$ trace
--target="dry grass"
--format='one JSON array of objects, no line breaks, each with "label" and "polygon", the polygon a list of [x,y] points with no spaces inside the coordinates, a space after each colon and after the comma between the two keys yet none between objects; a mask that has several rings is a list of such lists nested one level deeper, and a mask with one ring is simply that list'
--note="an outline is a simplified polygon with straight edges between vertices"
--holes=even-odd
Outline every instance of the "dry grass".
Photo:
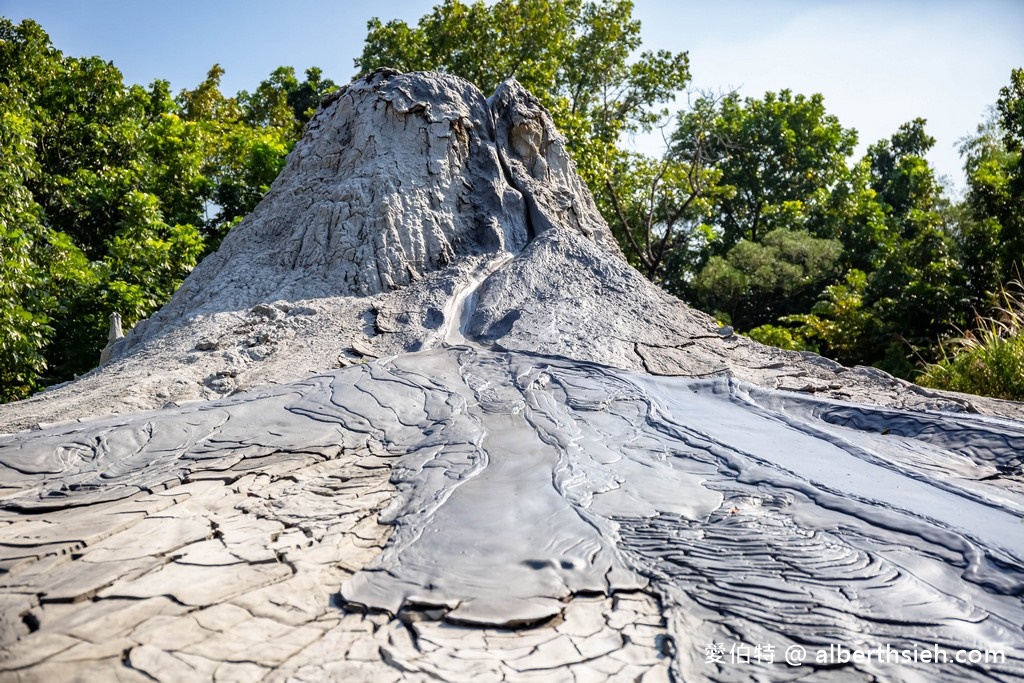
[{"label": "dry grass", "polygon": [[990,317],[977,317],[975,329],[943,344],[943,360],[927,367],[917,381],[924,386],[1013,400],[1024,400],[1024,288],[1024,284],[1015,280],[997,294],[999,303]]}]

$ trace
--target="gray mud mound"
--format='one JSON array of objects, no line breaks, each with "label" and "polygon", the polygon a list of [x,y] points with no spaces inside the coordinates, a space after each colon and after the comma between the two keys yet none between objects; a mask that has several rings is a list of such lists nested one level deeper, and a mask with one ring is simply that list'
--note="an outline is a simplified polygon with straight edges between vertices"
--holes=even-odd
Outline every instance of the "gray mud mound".
[{"label": "gray mud mound", "polygon": [[924,391],[867,368],[848,369],[814,355],[778,351],[717,330],[713,321],[650,285],[623,260],[543,108],[514,81],[488,99],[463,81],[444,75],[379,72],[327,98],[263,203],[199,266],[166,307],[113,348],[113,362],[70,385],[1,409],[0,501],[0,680],[587,681],[1024,680],[1024,429],[1018,405]]}]

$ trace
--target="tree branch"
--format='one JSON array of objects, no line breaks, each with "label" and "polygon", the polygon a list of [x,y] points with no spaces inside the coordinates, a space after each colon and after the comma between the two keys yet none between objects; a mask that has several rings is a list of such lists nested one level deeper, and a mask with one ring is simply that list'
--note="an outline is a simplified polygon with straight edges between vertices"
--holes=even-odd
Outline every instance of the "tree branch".
[{"label": "tree branch", "polygon": [[606,180],[605,185],[610,197],[613,208],[625,234],[630,244],[644,265],[649,267],[650,263],[649,257],[639,246],[632,232],[621,208],[617,195],[611,182]]}]

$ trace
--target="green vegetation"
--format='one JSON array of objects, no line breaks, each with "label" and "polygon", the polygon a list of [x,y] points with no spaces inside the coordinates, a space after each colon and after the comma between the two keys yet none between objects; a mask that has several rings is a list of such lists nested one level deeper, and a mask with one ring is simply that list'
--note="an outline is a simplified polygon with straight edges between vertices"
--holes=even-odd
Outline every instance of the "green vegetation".
[{"label": "green vegetation", "polygon": [[[1024,298],[1004,290],[999,294],[1004,304],[997,307],[991,317],[977,319],[975,329],[956,339],[949,340],[943,348],[951,351],[937,363],[928,366],[917,381],[925,386],[1014,400],[1024,400],[1024,307]],[[1019,292],[1022,285],[1017,281],[1015,286]]]},{"label": "green vegetation", "polygon": [[218,86],[223,71],[215,65],[201,85],[172,97],[167,82],[158,80],[146,87],[124,84],[120,71],[103,59],[67,57],[53,47],[41,26],[28,20],[18,25],[0,17],[0,401],[21,398],[46,385],[92,369],[106,340],[108,314],[117,310],[129,327],[164,304],[199,260],[215,248],[228,229],[254,208],[282,167],[285,158],[320,96],[336,86],[313,68],[301,84],[291,68],[280,68],[254,92],[225,98]]},{"label": "green vegetation", "polygon": [[695,277],[691,287],[695,294],[695,301],[706,310],[724,312],[731,324],[746,329],[775,322],[784,316],[806,310],[812,306],[823,285],[834,280],[839,268],[838,262],[844,246],[837,240],[814,237],[806,231],[778,227],[769,232],[759,241],[741,240],[723,256],[712,255]]},{"label": "green vegetation", "polygon": [[[742,98],[737,93],[693,95],[685,109],[672,116],[667,108],[691,81],[687,54],[644,51],[629,0],[498,0],[492,3],[445,0],[416,23],[372,20],[357,68],[360,75],[386,65],[403,70],[437,69],[463,76],[487,92],[513,76],[539,97],[565,135],[582,176],[630,261],[657,284],[767,344],[817,351],[846,364],[871,364],[895,373],[937,386],[1020,397],[1019,301],[1007,299],[999,285],[1015,275],[1024,255],[1024,69],[1014,69],[986,119],[960,144],[968,183],[964,198],[952,200],[924,157],[933,144],[924,120],[915,118],[853,159],[858,134],[829,114],[822,96],[783,91]],[[336,86],[314,67],[301,80],[291,67],[280,67],[252,91],[226,96],[219,87],[223,72],[216,64],[202,83],[173,95],[165,80],[142,86],[125,84],[119,71],[104,59],[65,57],[36,23],[0,23],[0,400],[15,399],[94,367],[105,341],[107,316],[117,310],[130,326],[163,304],[188,273],[263,196],[321,97]],[[623,147],[629,134],[662,129],[668,142],[661,156],[640,155]],[[961,333],[978,315],[978,332]]]}]

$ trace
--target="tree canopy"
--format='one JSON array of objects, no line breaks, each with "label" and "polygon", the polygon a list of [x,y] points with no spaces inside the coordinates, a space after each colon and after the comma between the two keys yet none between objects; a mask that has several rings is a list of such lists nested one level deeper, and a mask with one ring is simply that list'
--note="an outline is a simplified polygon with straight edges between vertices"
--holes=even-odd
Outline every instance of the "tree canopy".
[{"label": "tree canopy", "polygon": [[72,58],[55,49],[42,27],[28,19],[17,25],[0,17],[0,359],[0,401],[23,397],[46,384],[66,379],[95,367],[106,339],[108,314],[118,311],[129,327],[164,303],[199,260],[216,246],[229,228],[254,208],[282,167],[284,159],[322,94],[336,86],[312,68],[301,83],[290,68],[277,69],[254,93],[228,97],[220,92],[221,67],[215,65],[200,85],[173,96],[166,81],[156,80],[147,87],[125,84],[118,68],[98,57]]}]

